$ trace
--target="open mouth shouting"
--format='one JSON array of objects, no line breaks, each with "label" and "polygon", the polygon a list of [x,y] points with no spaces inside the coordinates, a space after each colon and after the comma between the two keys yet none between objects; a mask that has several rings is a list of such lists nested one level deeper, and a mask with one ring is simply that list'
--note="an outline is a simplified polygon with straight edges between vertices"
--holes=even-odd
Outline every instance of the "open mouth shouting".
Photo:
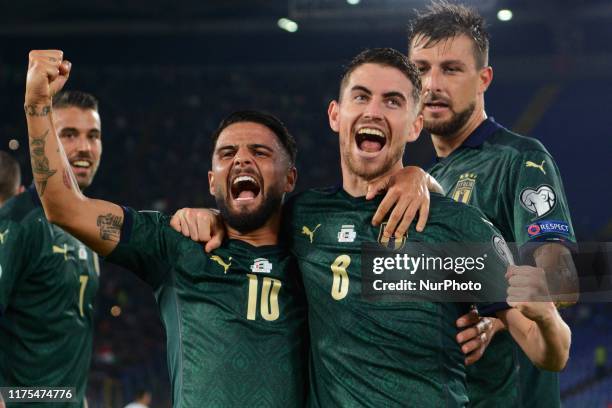
[{"label": "open mouth shouting", "polygon": [[387,143],[387,137],[383,131],[377,128],[371,127],[362,127],[356,132],[355,141],[357,146],[360,151],[368,154],[368,156],[375,155],[383,150]]},{"label": "open mouth shouting", "polygon": [[249,174],[240,174],[231,179],[230,184],[230,192],[232,200],[240,202],[247,202],[255,200],[261,194],[261,186],[258,180],[253,176]]}]

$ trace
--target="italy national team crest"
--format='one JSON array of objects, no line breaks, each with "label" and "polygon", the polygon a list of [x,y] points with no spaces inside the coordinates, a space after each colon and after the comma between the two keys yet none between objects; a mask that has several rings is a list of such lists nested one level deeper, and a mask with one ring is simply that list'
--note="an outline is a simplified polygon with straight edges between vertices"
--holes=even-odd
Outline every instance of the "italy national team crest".
[{"label": "italy national team crest", "polygon": [[406,242],[406,237],[405,233],[401,238],[392,237],[388,238],[383,235],[383,232],[388,222],[383,222],[381,225],[379,230],[378,243],[382,246],[386,248],[395,250],[399,250],[403,248]]},{"label": "italy national team crest", "polygon": [[470,198],[476,182],[477,175],[473,173],[463,173],[459,178],[451,196],[455,201],[465,203],[469,203]]}]

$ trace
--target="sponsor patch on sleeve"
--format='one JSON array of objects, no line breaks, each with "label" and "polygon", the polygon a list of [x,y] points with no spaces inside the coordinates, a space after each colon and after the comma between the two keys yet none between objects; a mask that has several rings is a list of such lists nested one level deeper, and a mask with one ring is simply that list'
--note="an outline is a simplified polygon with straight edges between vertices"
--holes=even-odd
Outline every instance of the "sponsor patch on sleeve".
[{"label": "sponsor patch on sleeve", "polygon": [[566,237],[570,235],[570,228],[568,223],[563,221],[553,220],[541,220],[527,225],[526,229],[528,234],[530,238],[534,238],[542,235],[549,234],[562,235]]}]

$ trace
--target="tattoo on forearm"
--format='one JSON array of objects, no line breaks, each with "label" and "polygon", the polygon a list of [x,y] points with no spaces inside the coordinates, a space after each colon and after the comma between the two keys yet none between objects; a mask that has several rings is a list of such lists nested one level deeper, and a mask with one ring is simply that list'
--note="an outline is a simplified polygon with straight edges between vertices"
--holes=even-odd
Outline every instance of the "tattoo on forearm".
[{"label": "tattoo on forearm", "polygon": [[574,263],[570,254],[561,254],[559,258],[559,270],[560,274],[565,285],[564,289],[573,291],[577,293],[579,290],[579,281],[577,272]]},{"label": "tattoo on forearm", "polygon": [[43,196],[49,179],[51,177],[58,171],[54,169],[50,169],[49,162],[45,152],[46,139],[49,133],[49,129],[47,129],[43,135],[30,137],[31,155],[32,168],[35,180],[40,196]]},{"label": "tattoo on forearm", "polygon": [[579,278],[571,254],[567,248],[563,247],[559,244],[546,244],[541,246],[534,252],[534,256],[537,266],[543,268],[546,272],[549,290],[557,307],[562,307],[569,306],[577,301],[579,294]]},{"label": "tattoo on forearm", "polygon": [[123,221],[122,217],[112,214],[111,212],[107,214],[98,216],[97,221],[97,225],[99,229],[100,233],[100,238],[103,240],[118,242],[119,241],[120,233],[122,227]]},{"label": "tattoo on forearm", "polygon": [[42,117],[47,116],[51,111],[51,106],[49,105],[43,106],[39,109],[38,110],[38,105],[25,105],[24,108],[25,112],[27,116]]}]

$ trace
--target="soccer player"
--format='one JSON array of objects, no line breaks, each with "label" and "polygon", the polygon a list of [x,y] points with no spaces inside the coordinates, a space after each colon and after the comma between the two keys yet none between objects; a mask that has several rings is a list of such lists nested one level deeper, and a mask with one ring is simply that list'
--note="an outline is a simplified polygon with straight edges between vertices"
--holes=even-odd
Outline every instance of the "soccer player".
[{"label": "soccer player", "polygon": [[[456,332],[454,322],[465,310],[462,304],[413,302],[373,304],[361,299],[362,285],[360,250],[362,242],[376,242],[381,233],[367,222],[377,203],[364,201],[368,180],[401,168],[405,143],[417,138],[421,128],[419,109],[420,82],[416,68],[396,50],[375,49],[362,52],[348,66],[341,83],[338,101],[333,101],[328,109],[330,125],[339,135],[343,188],[332,190],[312,190],[297,196],[290,207],[289,218],[293,246],[304,281],[309,308],[312,356],[311,401],[314,406],[461,406],[467,403],[463,380],[463,361],[458,345],[453,345]],[[566,364],[569,346],[569,330],[551,302],[512,304],[518,307],[496,312],[505,323],[514,337],[538,365],[559,370]],[[423,242],[500,242],[498,234],[475,208],[455,204],[449,199],[432,194],[428,226],[421,234],[411,231],[407,240]],[[497,281],[505,269],[500,259],[496,269],[488,270],[481,278]],[[510,268],[510,274],[522,279],[532,267]],[[305,225],[311,229],[319,226],[313,238],[301,232]],[[511,285],[510,294],[516,289]]]},{"label": "soccer player", "polygon": [[[457,201],[473,205],[482,210],[501,232],[506,241],[518,243],[522,262],[537,265],[536,273],[553,271],[556,275],[548,278],[556,293],[577,292],[577,281],[569,251],[564,245],[575,242],[568,206],[558,169],[552,157],[539,141],[513,133],[487,116],[484,105],[484,94],[493,79],[493,70],[488,64],[489,41],[482,16],[467,7],[436,2],[412,21],[409,36],[409,57],[418,67],[423,85],[423,104],[424,127],[431,135],[438,159],[429,172],[442,184],[449,197]],[[535,367],[516,346],[507,333],[499,333],[492,341],[491,337],[502,325],[496,320],[483,343],[491,340],[490,350],[467,372],[471,404],[475,406],[515,406],[560,407],[558,375]],[[481,342],[477,341],[465,346],[465,351],[470,352]],[[471,363],[484,349],[476,347],[476,355],[467,356]],[[463,326],[472,319],[466,316],[460,322]],[[471,336],[466,332],[460,341],[467,341]]]},{"label": "soccer player", "polygon": [[138,212],[106,201],[90,199],[82,195],[70,179],[65,182],[59,175],[68,171],[69,165],[55,134],[49,96],[62,88],[68,77],[70,66],[60,50],[31,51],[26,88],[26,109],[32,164],[38,191],[48,219],[71,232],[108,260],[131,269],[153,287],[167,334],[168,357],[172,382],[174,407],[234,406],[298,407],[304,405],[306,388],[305,315],[303,297],[293,260],[277,245],[281,202],[285,193],[292,191],[297,177],[295,166],[295,142],[281,123],[270,115],[249,111],[235,113],[224,120],[213,137],[214,149],[208,185],[221,210],[229,238],[209,257],[197,243],[184,237],[169,227],[166,217],[156,212]]},{"label": "soccer player", "polygon": [[19,164],[9,153],[0,150],[0,207],[2,207],[5,202],[12,197],[24,191],[24,188],[21,184],[21,174]]},{"label": "soccer player", "polygon": [[[416,68],[399,52],[389,49],[374,49],[361,53],[349,65],[341,83],[339,100],[330,103],[329,114],[330,125],[339,135],[343,187],[329,190],[312,190],[299,194],[286,205],[285,227],[301,270],[308,302],[311,340],[311,388],[309,399],[311,406],[465,406],[468,402],[462,354],[455,340],[455,320],[466,312],[467,305],[455,303],[394,302],[372,303],[362,298],[361,243],[370,242],[391,243],[383,234],[384,225],[374,229],[369,222],[381,198],[371,201],[365,199],[369,180],[401,170],[405,143],[418,137],[422,123],[419,115],[420,81]],[[510,267],[509,272],[511,309],[498,310],[495,314],[503,320],[516,340],[539,366],[558,371],[568,359],[570,331],[551,302],[524,302],[536,291],[519,283],[533,272],[531,267]],[[485,242],[507,252],[501,237],[479,211],[438,195],[432,195],[428,228],[420,234],[411,229],[408,240],[419,242]],[[503,281],[505,266],[501,258],[492,260],[491,268],[479,278],[498,284]]]},{"label": "soccer player", "polygon": [[[10,199],[0,210],[0,382],[1,386],[29,387],[37,386],[56,387],[75,387],[75,403],[48,403],[49,407],[68,407],[83,406],[92,350],[93,322],[93,302],[98,286],[99,266],[97,256],[75,237],[47,221],[33,185],[23,193]],[[53,176],[67,184],[74,172],[79,188],[84,189],[91,184],[99,165],[102,150],[101,137],[101,125],[97,100],[91,95],[75,91],[67,91],[54,96],[53,122],[69,164],[63,172],[57,173],[44,158],[45,138],[35,141],[35,179],[40,181],[42,176]],[[7,406],[29,406],[29,404],[12,404],[6,400]]]}]

